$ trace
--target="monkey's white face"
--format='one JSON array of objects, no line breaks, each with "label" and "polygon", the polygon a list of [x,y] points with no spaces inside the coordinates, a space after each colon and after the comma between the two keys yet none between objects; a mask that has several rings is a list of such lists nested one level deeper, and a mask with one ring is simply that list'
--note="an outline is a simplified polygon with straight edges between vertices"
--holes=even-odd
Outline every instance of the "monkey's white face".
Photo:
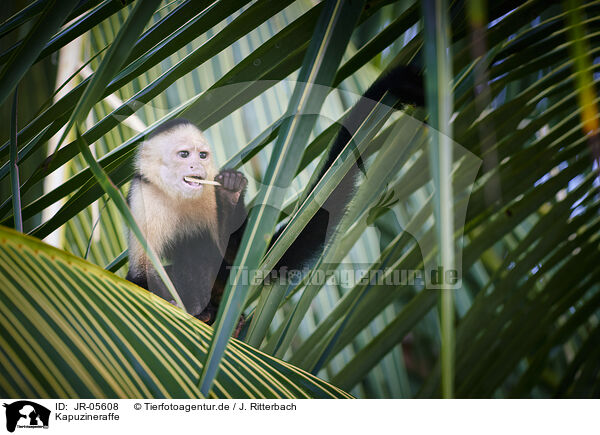
[{"label": "monkey's white face", "polygon": [[208,143],[200,131],[192,125],[181,125],[156,136],[143,144],[137,158],[136,164],[138,171],[152,183],[158,187],[169,196],[180,199],[189,199],[200,198],[205,190],[213,187],[200,184],[198,180],[213,180],[217,172]]}]

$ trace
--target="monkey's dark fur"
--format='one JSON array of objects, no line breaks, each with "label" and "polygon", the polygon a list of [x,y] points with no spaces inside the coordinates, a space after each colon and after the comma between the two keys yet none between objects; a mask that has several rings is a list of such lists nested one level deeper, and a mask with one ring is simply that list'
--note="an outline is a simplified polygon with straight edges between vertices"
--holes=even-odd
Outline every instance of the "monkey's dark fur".
[{"label": "monkey's dark fur", "polygon": [[[175,119],[162,125],[147,138],[148,148],[155,147],[155,151],[138,151],[137,163],[128,198],[129,203],[137,220],[145,220],[147,224],[145,233],[151,246],[168,262],[165,268],[189,312],[205,322],[212,323],[233,263],[246,225],[247,212],[244,204],[245,178],[239,171],[224,169],[217,174],[209,158],[195,158],[206,154],[203,139],[198,130],[187,120]],[[330,239],[353,195],[360,161],[346,175],[286,252],[276,267],[301,270],[312,262]],[[344,120],[344,125],[356,129],[385,93],[389,92],[397,98],[399,104],[423,105],[423,87],[421,75],[413,67],[397,66],[382,76],[370,87]],[[127,279],[170,301],[170,296],[152,266],[148,264],[141,249],[130,236],[130,267]],[[342,126],[328,153],[327,161],[321,168],[319,180],[329,168],[351,138],[351,132]],[[218,181],[222,186],[199,186],[193,183],[186,186],[177,184],[187,170],[202,178]],[[156,158],[155,154],[177,152],[182,156],[180,149],[187,149],[188,157],[175,157],[165,164],[145,160]],[[165,182],[161,164],[184,173]],[[172,146],[187,141],[194,141],[192,155],[195,161],[188,160],[191,146]],[[169,231],[168,238],[154,233],[159,231]],[[178,214],[178,206],[191,208]],[[181,193],[178,189],[194,191]],[[185,226],[176,230],[170,228],[171,223],[174,228]],[[272,239],[278,238],[281,229]],[[191,218],[197,225],[190,224]]]}]

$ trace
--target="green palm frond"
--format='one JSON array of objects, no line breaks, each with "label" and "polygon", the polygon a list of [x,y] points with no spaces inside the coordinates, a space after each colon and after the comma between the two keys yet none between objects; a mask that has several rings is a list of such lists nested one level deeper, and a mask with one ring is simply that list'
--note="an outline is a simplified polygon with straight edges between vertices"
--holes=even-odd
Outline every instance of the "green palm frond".
[{"label": "green palm frond", "polygon": [[[161,299],[94,265],[11,230],[0,227],[0,314],[2,359],[0,389],[3,397],[81,398],[137,398],[144,397],[185,398],[202,397],[198,385],[207,347],[213,333],[211,328]],[[222,398],[264,398],[351,397],[342,391],[282,361],[274,359],[234,340],[227,348],[211,396]]]}]

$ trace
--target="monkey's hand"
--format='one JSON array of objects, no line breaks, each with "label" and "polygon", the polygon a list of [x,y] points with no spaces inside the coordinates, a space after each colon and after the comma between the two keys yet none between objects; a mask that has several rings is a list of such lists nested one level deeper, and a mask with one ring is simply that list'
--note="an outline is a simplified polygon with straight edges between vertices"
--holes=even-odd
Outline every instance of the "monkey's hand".
[{"label": "monkey's hand", "polygon": [[232,203],[234,204],[238,203],[240,197],[243,193],[247,185],[247,179],[241,172],[231,169],[224,169],[215,177],[215,181],[219,182],[222,186],[217,190]]}]

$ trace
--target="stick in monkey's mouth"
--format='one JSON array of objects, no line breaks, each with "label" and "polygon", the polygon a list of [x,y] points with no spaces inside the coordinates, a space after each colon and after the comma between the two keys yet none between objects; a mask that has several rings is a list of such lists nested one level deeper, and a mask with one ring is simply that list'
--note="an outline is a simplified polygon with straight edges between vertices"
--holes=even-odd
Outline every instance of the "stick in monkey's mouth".
[{"label": "stick in monkey's mouth", "polygon": [[207,180],[205,180],[199,177],[195,176],[184,176],[184,181],[189,184],[197,185],[202,184],[208,185],[221,186],[221,184],[215,181]]}]

